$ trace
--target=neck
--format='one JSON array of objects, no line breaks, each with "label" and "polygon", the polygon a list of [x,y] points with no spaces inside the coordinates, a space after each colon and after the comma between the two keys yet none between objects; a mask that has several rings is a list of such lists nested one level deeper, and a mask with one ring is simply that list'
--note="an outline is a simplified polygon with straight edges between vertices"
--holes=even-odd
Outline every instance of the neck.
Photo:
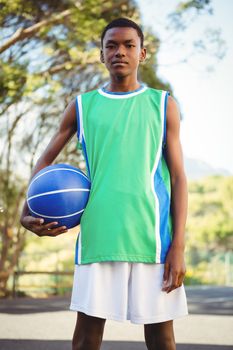
[{"label": "neck", "polygon": [[111,75],[110,82],[106,87],[107,90],[113,92],[126,92],[133,91],[139,88],[140,86],[140,84],[137,79],[130,79],[127,77],[112,77]]}]

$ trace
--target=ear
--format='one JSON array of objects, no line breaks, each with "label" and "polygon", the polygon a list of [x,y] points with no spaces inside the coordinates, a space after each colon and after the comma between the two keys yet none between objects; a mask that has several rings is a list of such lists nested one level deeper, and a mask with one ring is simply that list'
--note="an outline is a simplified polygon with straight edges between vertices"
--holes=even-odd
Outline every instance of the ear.
[{"label": "ear", "polygon": [[104,62],[104,58],[103,51],[101,48],[100,53],[100,60],[103,64]]},{"label": "ear", "polygon": [[146,58],[146,48],[142,48],[140,54],[139,58],[139,62],[143,62]]}]

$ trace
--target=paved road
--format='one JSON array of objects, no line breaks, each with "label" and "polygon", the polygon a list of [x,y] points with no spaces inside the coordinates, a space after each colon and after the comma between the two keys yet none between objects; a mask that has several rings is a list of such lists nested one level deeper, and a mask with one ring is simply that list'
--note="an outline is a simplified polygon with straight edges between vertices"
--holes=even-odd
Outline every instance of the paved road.
[{"label": "paved road", "polygon": [[[0,300],[0,350],[66,350],[71,349],[71,345],[70,341],[75,322],[76,314],[67,310],[69,305],[69,298],[59,298],[56,297],[48,299],[30,299],[26,298],[9,300]],[[175,321],[175,329],[177,344],[177,350],[233,350],[233,288],[219,287],[193,287],[186,289],[187,293],[190,315],[187,317]],[[124,323],[107,321],[104,336],[104,341],[101,350],[146,350],[143,334],[143,327],[126,322]]]}]

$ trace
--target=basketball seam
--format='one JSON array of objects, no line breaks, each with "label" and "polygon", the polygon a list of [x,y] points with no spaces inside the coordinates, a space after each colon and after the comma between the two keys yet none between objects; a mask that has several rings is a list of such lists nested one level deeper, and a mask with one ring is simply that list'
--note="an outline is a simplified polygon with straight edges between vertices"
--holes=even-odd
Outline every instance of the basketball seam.
[{"label": "basketball seam", "polygon": [[[48,170],[39,175],[33,179],[32,180],[29,187],[30,190],[30,188],[33,182],[37,180],[40,177],[50,172],[57,171],[65,170],[67,171],[71,171],[77,173],[81,175],[85,178],[90,182],[90,181],[86,175],[85,175],[81,172],[77,171],[73,169],[61,168],[57,168],[59,169],[54,169]],[[28,193],[29,191],[28,189]]]},{"label": "basketball seam", "polygon": [[39,213],[38,213],[31,209],[30,205],[29,204],[28,202],[28,206],[31,212],[39,216],[46,218],[54,219],[58,219],[67,218],[78,214],[84,211],[84,209],[81,210],[77,212],[70,214],[62,216],[49,216]]},{"label": "basketball seam", "polygon": [[68,192],[80,192],[85,191],[83,192],[88,192],[91,190],[89,189],[84,189],[80,188],[74,189],[76,188],[72,188],[70,189],[57,190],[46,192],[45,192],[32,196],[28,198],[28,201],[35,198],[48,195],[53,194]]}]

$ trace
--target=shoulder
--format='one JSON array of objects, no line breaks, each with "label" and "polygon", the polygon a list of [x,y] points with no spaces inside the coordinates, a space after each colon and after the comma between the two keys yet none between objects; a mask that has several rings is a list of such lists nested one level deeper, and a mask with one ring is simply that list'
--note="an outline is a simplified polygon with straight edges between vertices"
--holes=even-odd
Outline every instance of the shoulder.
[{"label": "shoulder", "polygon": [[159,89],[157,89],[150,87],[147,86],[146,89],[144,96],[147,96],[145,97],[149,98],[150,102],[158,108],[164,110],[164,106],[163,105],[166,99],[166,95],[169,93],[167,91]]},{"label": "shoulder", "polygon": [[80,96],[85,99],[85,98],[89,99],[87,98],[92,98],[94,96],[99,95],[99,89],[95,89],[93,90],[87,91],[83,93],[78,94],[76,98],[76,99]]},{"label": "shoulder", "polygon": [[72,113],[74,115],[76,112],[77,104],[77,100],[79,96],[82,96],[84,98],[88,98],[98,93],[98,92],[97,88],[96,90],[93,90],[78,94],[67,106],[65,110],[65,112],[70,113]]},{"label": "shoulder", "polygon": [[70,102],[67,106],[64,111],[62,120],[61,121],[61,128],[71,128],[76,129],[76,103],[75,99],[74,99],[70,101]]},{"label": "shoulder", "polygon": [[163,92],[163,90],[161,90],[149,87],[148,85],[146,88],[147,93],[153,96],[155,96],[160,97]]},{"label": "shoulder", "polygon": [[173,97],[169,95],[167,101],[167,109],[166,113],[167,125],[169,127],[178,127],[180,123],[180,112],[179,107],[176,101]]},{"label": "shoulder", "polygon": [[72,100],[71,100],[65,109],[65,110],[64,114],[66,115],[70,115],[70,114],[74,115],[76,111],[76,100],[74,99]]},{"label": "shoulder", "polygon": [[174,109],[179,109],[178,105],[175,99],[170,95],[169,94],[167,101],[167,110],[169,109],[171,111]]}]

